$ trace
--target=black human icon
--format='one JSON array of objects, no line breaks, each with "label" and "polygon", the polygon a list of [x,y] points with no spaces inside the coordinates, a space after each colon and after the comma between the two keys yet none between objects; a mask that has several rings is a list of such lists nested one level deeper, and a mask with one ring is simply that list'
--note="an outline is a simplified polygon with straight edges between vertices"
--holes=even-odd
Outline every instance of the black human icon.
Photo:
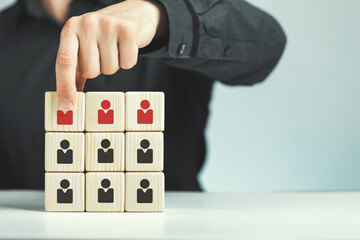
[{"label": "black human icon", "polygon": [[57,152],[57,163],[60,164],[72,164],[73,162],[73,151],[72,149],[68,149],[70,145],[69,141],[67,140],[62,140],[60,143],[60,145],[61,149],[58,149]]},{"label": "black human icon", "polygon": [[[98,191],[98,202],[101,203],[110,203],[114,202],[114,190],[113,188],[109,188],[111,183],[110,180],[105,178],[105,179],[102,180],[101,183],[102,188],[99,188]],[[106,191],[104,190],[107,189]]]},{"label": "black human icon", "polygon": [[137,203],[152,203],[153,201],[153,189],[149,188],[148,188],[150,184],[148,180],[146,179],[142,179],[140,182],[140,184],[141,188],[138,188],[137,191]]},{"label": "black human icon", "polygon": [[101,142],[101,148],[98,149],[98,163],[113,163],[113,149],[108,147],[110,147],[110,141],[107,139],[103,139]]},{"label": "black human icon", "polygon": [[73,203],[73,190],[67,188],[70,186],[70,182],[66,179],[63,179],[60,183],[61,189],[57,189],[57,203],[62,203],[60,204],[67,203]]},{"label": "black human icon", "polygon": [[140,143],[141,148],[137,149],[137,163],[153,163],[153,149],[148,149],[150,145],[150,143],[147,139],[143,139]]}]

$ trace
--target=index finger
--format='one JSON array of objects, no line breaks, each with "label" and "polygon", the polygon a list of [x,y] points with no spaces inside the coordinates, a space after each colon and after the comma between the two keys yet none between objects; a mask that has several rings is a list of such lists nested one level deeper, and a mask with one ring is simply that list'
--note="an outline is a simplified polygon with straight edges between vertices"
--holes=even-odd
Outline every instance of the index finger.
[{"label": "index finger", "polygon": [[79,43],[76,33],[69,31],[65,26],[62,32],[61,31],[60,42],[56,62],[56,85],[58,97],[58,103],[60,107],[65,110],[69,110],[72,109],[76,102],[76,72]]}]

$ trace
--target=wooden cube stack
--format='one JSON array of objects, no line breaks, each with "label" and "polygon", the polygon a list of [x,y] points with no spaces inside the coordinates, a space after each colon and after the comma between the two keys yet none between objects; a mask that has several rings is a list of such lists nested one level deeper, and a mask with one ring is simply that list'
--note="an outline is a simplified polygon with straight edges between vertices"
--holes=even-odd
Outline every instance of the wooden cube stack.
[{"label": "wooden cube stack", "polygon": [[164,125],[164,94],[159,92],[99,92],[77,93],[77,101],[72,111],[65,112],[58,107],[57,96],[56,92],[46,92],[45,97],[45,164],[45,211],[56,211],[131,212],[159,212],[164,210],[164,181],[163,166],[164,160],[163,151],[164,139],[163,135]]}]

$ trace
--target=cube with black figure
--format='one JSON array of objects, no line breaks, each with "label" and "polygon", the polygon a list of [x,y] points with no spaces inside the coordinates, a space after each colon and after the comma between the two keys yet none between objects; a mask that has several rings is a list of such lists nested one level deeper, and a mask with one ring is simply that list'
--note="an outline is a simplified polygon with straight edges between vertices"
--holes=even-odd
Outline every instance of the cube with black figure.
[{"label": "cube with black figure", "polygon": [[124,133],[118,132],[96,132],[92,133],[86,133],[85,136],[86,141],[85,148],[85,167],[86,171],[91,172],[120,172],[124,171]]},{"label": "cube with black figure", "polygon": [[71,212],[80,212],[85,210],[85,173],[71,173],[67,172],[57,173],[48,173],[48,171],[45,175],[45,211],[58,211],[62,212],[66,211]]}]

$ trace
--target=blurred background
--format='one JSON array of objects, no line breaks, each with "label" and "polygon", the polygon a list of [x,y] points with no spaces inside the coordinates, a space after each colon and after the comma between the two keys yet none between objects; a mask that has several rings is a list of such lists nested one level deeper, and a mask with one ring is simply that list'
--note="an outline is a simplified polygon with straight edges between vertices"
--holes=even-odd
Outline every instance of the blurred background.
[{"label": "blurred background", "polygon": [[[301,1],[277,0],[250,0],[249,2],[273,15],[280,23],[286,32],[288,41],[285,52],[278,66],[264,83],[251,87],[229,87],[216,83],[211,104],[211,115],[207,129],[207,162],[200,176],[203,187],[210,192],[233,192],[300,191],[359,190],[360,186],[360,32],[360,1],[354,0],[337,1],[333,0]],[[13,0],[1,0],[0,11],[14,2]]]}]

